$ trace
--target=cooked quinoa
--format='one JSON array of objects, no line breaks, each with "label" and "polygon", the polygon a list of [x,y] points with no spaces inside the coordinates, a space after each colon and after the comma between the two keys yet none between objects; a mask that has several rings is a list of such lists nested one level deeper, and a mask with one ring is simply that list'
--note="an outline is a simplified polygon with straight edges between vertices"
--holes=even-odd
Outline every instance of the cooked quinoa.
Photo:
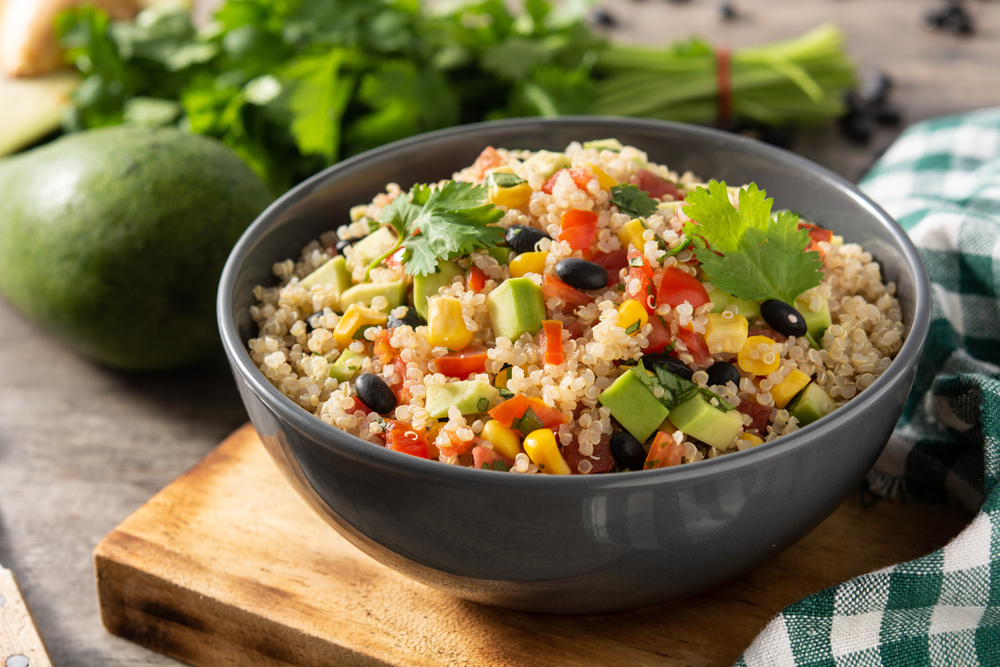
[{"label": "cooked quinoa", "polygon": [[[667,421],[639,443],[648,457],[643,467],[685,464],[746,449],[796,431],[801,421],[792,415],[786,380],[804,376],[831,401],[822,411],[838,408],[870,386],[888,367],[903,343],[904,327],[894,282],[883,282],[880,267],[863,248],[810,225],[810,247],[821,255],[823,282],[800,295],[795,303],[804,316],[829,312],[829,325],[814,336],[780,335],[761,317],[748,318],[742,336],[752,347],[739,353],[712,333],[712,326],[738,327],[741,306],[683,302],[674,306],[643,294],[642,265],[651,270],[650,289],[658,292],[666,275],[681,272],[698,279],[709,299],[722,295],[703,272],[684,233],[686,196],[707,185],[689,172],[680,173],[650,162],[638,148],[602,141],[568,145],[555,171],[531,152],[488,148],[473,165],[453,175],[454,181],[490,185],[482,194],[502,212],[497,227],[527,226],[544,232],[531,265],[483,248],[449,259],[462,270],[427,302],[451,296],[461,307],[455,326],[465,338],[457,351],[432,343],[428,324],[394,326],[412,313],[414,278],[395,254],[371,269],[354,244],[341,249],[352,283],[406,284],[405,305],[394,306],[380,294],[364,304],[370,312],[389,314],[389,319],[342,335],[341,292],[335,284],[311,280],[338,255],[337,242],[369,236],[375,229],[391,229],[380,222],[384,208],[405,193],[393,182],[369,204],[352,208],[350,222],[306,244],[299,257],[275,263],[278,287],[256,286],[251,314],[260,332],[248,345],[253,362],[284,395],[326,423],[369,442],[451,464],[522,473],[547,472],[594,473],[640,468],[611,445],[613,435],[627,432],[601,396],[644,356],[669,353],[690,370],[690,379],[713,406],[726,402],[743,423],[731,440],[709,444]],[[543,294],[546,329],[526,332],[515,340],[496,336],[489,308],[490,295],[512,278],[527,278]],[[532,456],[539,431],[526,432],[489,415],[515,397],[539,400],[553,412],[539,417],[553,437],[557,452]],[[454,405],[437,419],[428,414],[428,393],[462,381],[496,389],[471,412]],[[574,289],[556,279],[556,265],[569,258],[591,259],[609,269],[611,286],[594,290]],[[650,193],[657,209],[637,219],[611,202],[615,185],[631,183]],[[396,407],[380,415],[358,398],[357,379],[372,373],[391,389]],[[469,375],[447,377],[441,370],[458,355],[482,348],[482,359]],[[568,211],[584,211],[590,245],[584,248],[562,229]],[[647,321],[638,326],[623,321],[623,303],[645,301]],[[352,380],[334,377],[334,365],[348,350],[358,356]],[[710,383],[714,364],[731,364],[739,373],[739,382]],[[765,375],[745,370],[740,355],[759,363],[776,361]],[[519,198],[507,193],[523,181],[531,192]],[[655,380],[646,388],[659,400],[665,391]],[[561,352],[547,339],[545,330],[561,336]],[[490,174],[511,174],[501,188]],[[729,187],[729,200],[738,207],[738,188]],[[544,363],[553,350],[559,363]],[[399,446],[407,437],[417,450]]]}]

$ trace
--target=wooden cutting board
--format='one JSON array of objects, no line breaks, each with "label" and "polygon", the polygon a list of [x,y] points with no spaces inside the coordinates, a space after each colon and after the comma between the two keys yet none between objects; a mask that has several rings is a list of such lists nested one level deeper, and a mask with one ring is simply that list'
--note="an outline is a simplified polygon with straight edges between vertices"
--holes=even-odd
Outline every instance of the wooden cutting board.
[{"label": "wooden cutting board", "polygon": [[[376,665],[497,667],[503,665],[563,666],[730,665],[776,612],[797,599],[848,578],[932,551],[958,533],[971,517],[959,507],[907,505],[881,501],[866,509],[856,493],[816,530],[786,552],[730,584],[686,600],[640,611],[605,616],[561,617],[512,612],[464,601],[414,582],[378,564],[351,546],[313,513],[284,480],[248,424],[234,433],[197,465],[151,499],[102,540],[94,552],[102,621],[110,632],[193,665],[287,666]],[[684,576],[663,571],[650,576]]]}]

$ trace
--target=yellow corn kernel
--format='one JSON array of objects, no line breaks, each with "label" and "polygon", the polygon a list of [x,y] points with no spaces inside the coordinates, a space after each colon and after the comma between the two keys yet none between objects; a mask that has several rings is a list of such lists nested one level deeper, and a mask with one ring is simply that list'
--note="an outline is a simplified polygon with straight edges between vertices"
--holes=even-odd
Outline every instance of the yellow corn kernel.
[{"label": "yellow corn kernel", "polygon": [[533,192],[531,186],[526,182],[510,187],[503,187],[496,185],[489,188],[489,201],[495,205],[503,206],[509,209],[520,209],[527,205]]},{"label": "yellow corn kernel", "polygon": [[512,276],[516,278],[521,277],[528,273],[533,273],[540,274],[544,273],[546,264],[547,252],[528,252],[517,255],[509,264],[509,269]]},{"label": "yellow corn kernel", "polygon": [[628,249],[630,244],[642,253],[644,246],[643,234],[646,228],[640,219],[634,219],[618,228],[617,234],[624,248]]},{"label": "yellow corn kernel", "polygon": [[544,428],[533,431],[526,436],[523,444],[524,450],[535,465],[544,473],[566,475],[571,474],[571,470],[559,451],[556,441],[555,435],[552,430]]},{"label": "yellow corn kernel", "polygon": [[616,180],[601,169],[588,161],[587,165],[597,179],[601,189],[608,190],[615,186],[620,185]]},{"label": "yellow corn kernel", "polygon": [[638,301],[634,299],[628,299],[619,306],[617,310],[618,314],[618,325],[625,329],[626,333],[633,335],[639,332],[644,325],[648,323],[649,316],[644,306]]},{"label": "yellow corn kernel", "polygon": [[744,345],[748,336],[748,320],[739,314],[727,318],[725,314],[709,313],[704,335],[706,344],[712,354],[721,353],[738,353]]},{"label": "yellow corn kernel", "polygon": [[432,346],[442,346],[454,351],[463,350],[471,341],[473,334],[466,327],[463,317],[461,301],[455,297],[441,296],[428,300],[428,340]]},{"label": "yellow corn kernel", "polygon": [[774,342],[771,338],[764,336],[753,336],[748,338],[743,346],[737,354],[737,362],[740,368],[746,372],[757,375],[768,375],[776,370],[780,363],[780,356],[771,351],[763,352],[757,349],[757,345],[764,344],[770,347]]},{"label": "yellow corn kernel", "polygon": [[374,310],[358,303],[354,303],[349,306],[335,328],[333,334],[341,350],[350,345],[361,327],[369,325],[384,325],[387,321],[388,317],[386,313]]},{"label": "yellow corn kernel", "polygon": [[758,436],[754,434],[744,432],[738,437],[741,439],[750,442],[752,446],[757,446],[764,443],[764,440]]},{"label": "yellow corn kernel", "polygon": [[774,405],[779,409],[783,409],[796,394],[807,386],[811,378],[801,371],[797,369],[793,369],[789,375],[780,383],[772,387],[770,392],[774,401]]},{"label": "yellow corn kernel", "polygon": [[480,434],[481,438],[493,444],[493,448],[495,452],[509,459],[514,459],[521,450],[520,439],[516,433],[495,420],[488,420],[484,426]]}]

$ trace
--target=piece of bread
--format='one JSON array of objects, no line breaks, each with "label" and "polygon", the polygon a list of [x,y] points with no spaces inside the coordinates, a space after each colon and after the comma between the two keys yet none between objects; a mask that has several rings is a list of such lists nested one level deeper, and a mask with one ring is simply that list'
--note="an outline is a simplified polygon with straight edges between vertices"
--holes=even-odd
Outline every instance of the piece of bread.
[{"label": "piece of bread", "polygon": [[64,9],[84,3],[91,4],[105,10],[113,20],[122,20],[134,17],[139,11],[137,0],[3,0],[3,5],[0,9],[0,64],[7,75],[13,77],[29,77],[49,72],[64,66],[63,54],[55,34],[53,24],[56,15]]}]

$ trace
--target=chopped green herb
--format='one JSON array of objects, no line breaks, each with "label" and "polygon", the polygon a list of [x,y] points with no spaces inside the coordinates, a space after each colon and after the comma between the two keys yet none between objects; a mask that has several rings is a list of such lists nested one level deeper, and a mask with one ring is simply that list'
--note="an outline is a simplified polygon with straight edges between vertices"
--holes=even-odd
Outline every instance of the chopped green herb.
[{"label": "chopped green herb", "polygon": [[390,225],[397,233],[397,243],[368,267],[369,271],[401,247],[405,249],[402,259],[407,274],[414,275],[430,275],[436,272],[438,260],[447,260],[476,250],[495,247],[503,241],[504,229],[490,225],[503,217],[503,212],[491,204],[485,203],[486,187],[465,182],[449,181],[437,187],[416,184],[407,195],[400,195],[383,209],[381,223]]},{"label": "chopped green herb", "polygon": [[359,340],[365,340],[365,336],[364,334],[367,329],[371,328],[377,325],[363,325],[358,329],[352,337],[352,339]]},{"label": "chopped green herb", "polygon": [[477,404],[477,408],[479,412],[486,412],[489,408],[490,400],[484,397],[478,400]]},{"label": "chopped green herb", "polygon": [[637,332],[640,328],[641,324],[641,320],[638,320],[635,322],[626,329],[625,328],[625,333],[630,335]]},{"label": "chopped green herb", "polygon": [[509,470],[506,464],[503,460],[497,460],[491,463],[493,464],[485,462],[481,465],[481,469],[505,472]]},{"label": "chopped green herb", "polygon": [[515,174],[502,172],[491,172],[487,178],[486,183],[487,187],[491,187],[496,186],[502,188],[509,188],[527,182]]},{"label": "chopped green herb", "polygon": [[498,388],[499,395],[506,400],[514,397],[514,392],[510,391],[505,388]]},{"label": "chopped green herb", "polygon": [[771,215],[772,201],[753,183],[740,190],[738,210],[731,204],[725,182],[711,181],[707,191],[700,186],[687,197],[686,213],[693,219],[685,224],[684,232],[692,241],[702,269],[717,288],[746,301],[777,299],[791,305],[800,294],[820,284],[823,280],[822,263],[816,251],[804,252],[810,242],[808,231],[798,229],[798,215],[781,211],[773,221]]},{"label": "chopped green herb", "polygon": [[523,415],[518,419],[512,421],[512,428],[520,431],[525,436],[529,435],[532,431],[538,430],[544,427],[540,420],[531,408],[529,407]]},{"label": "chopped green herb", "polygon": [[649,196],[646,192],[639,189],[636,185],[628,184],[622,184],[611,187],[612,198],[611,203],[617,206],[619,211],[636,218],[648,217],[657,211],[657,201]]}]

